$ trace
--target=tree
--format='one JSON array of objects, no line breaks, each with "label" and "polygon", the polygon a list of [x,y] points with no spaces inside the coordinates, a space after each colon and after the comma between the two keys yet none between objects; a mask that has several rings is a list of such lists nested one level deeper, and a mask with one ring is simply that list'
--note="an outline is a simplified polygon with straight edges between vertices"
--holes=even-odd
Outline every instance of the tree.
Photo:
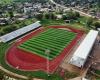
[{"label": "tree", "polygon": [[100,22],[95,22],[94,24],[96,31],[99,27],[100,29]]},{"label": "tree", "polygon": [[98,2],[96,4],[97,11],[100,11],[100,1],[98,0]]},{"label": "tree", "polygon": [[75,17],[79,18],[80,17],[80,13],[78,12],[74,12],[75,16]]},{"label": "tree", "polygon": [[13,31],[17,29],[18,28],[14,25],[10,26],[8,26],[4,28],[3,27],[3,32],[8,33]]},{"label": "tree", "polygon": [[8,12],[9,14],[11,20],[14,16],[13,11],[10,11]]},{"label": "tree", "polygon": [[67,19],[66,15],[64,15],[62,16],[63,20],[66,20]]},{"label": "tree", "polygon": [[72,11],[69,11],[69,13],[68,11],[66,15],[67,19],[74,19],[74,15]]},{"label": "tree", "polygon": [[56,19],[56,17],[54,13],[50,13],[51,17],[50,15],[50,19]]},{"label": "tree", "polygon": [[45,15],[46,20],[47,19],[51,18],[50,17],[50,16],[47,12]]},{"label": "tree", "polygon": [[88,27],[92,27],[91,26],[93,22],[93,18],[88,18],[86,22],[86,26]]},{"label": "tree", "polygon": [[46,19],[56,19],[56,17],[54,13],[52,12],[48,13],[46,13],[45,16]]},{"label": "tree", "polygon": [[38,14],[37,13],[36,18],[40,20],[43,19],[43,14]]},{"label": "tree", "polygon": [[5,5],[10,4],[14,1],[12,0],[0,0],[1,4]]},{"label": "tree", "polygon": [[0,71],[0,80],[3,80],[4,78],[4,72]]},{"label": "tree", "polygon": [[76,19],[81,16],[80,15],[78,12],[73,12],[72,10],[68,12],[67,13],[66,15],[67,19]]}]

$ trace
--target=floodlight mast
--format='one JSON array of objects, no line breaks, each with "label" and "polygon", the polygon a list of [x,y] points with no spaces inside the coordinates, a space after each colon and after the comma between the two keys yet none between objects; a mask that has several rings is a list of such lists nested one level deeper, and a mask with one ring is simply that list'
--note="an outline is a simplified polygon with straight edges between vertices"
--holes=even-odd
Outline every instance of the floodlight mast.
[{"label": "floodlight mast", "polygon": [[47,67],[48,77],[49,75],[49,57],[50,51],[51,50],[47,49],[46,48],[45,53],[47,56]]}]

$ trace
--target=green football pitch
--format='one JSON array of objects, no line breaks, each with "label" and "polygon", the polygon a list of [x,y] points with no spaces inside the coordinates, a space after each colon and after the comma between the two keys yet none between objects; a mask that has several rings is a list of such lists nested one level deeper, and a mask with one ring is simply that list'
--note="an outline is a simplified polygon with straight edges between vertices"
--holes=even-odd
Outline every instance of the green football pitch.
[{"label": "green football pitch", "polygon": [[71,43],[70,42],[76,37],[76,34],[74,32],[66,31],[68,30],[58,29],[51,28],[49,29],[45,30],[47,31],[42,32],[36,36],[34,36],[30,39],[23,43],[18,46],[18,48],[19,48],[25,51],[30,52],[37,55],[48,59],[51,60],[55,58],[59,55],[60,55],[60,54],[67,45]]}]

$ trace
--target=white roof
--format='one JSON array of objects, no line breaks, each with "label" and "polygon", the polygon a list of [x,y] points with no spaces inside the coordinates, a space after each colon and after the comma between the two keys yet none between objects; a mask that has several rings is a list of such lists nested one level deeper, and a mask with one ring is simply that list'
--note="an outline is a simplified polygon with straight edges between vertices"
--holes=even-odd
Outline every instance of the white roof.
[{"label": "white roof", "polygon": [[82,78],[82,80],[88,80],[90,79]]},{"label": "white roof", "polygon": [[90,52],[95,41],[98,34],[98,32],[93,30],[91,30],[87,35],[81,44],[76,51],[74,55],[75,55],[84,59],[86,58],[88,53]]},{"label": "white roof", "polygon": [[75,52],[73,56],[70,61],[71,63],[77,66],[78,66],[79,63],[79,67],[83,66],[91,50],[93,46],[95,41],[98,34],[98,31],[92,30],[90,30],[90,31],[85,38],[78,48]]},{"label": "white roof", "polygon": [[42,25],[38,22],[40,21],[38,21],[32,24],[17,30],[12,32],[0,37],[0,40],[3,42],[7,42],[17,37],[30,31],[34,29],[39,27],[40,26]]},{"label": "white roof", "polygon": [[98,28],[98,31],[100,31],[100,28]]}]

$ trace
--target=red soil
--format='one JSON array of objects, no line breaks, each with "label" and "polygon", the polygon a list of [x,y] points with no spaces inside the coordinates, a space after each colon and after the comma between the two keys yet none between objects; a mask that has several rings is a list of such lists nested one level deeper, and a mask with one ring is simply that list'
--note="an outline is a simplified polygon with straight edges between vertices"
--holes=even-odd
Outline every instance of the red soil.
[{"label": "red soil", "polygon": [[[38,34],[43,31],[45,31],[45,30],[44,28],[40,28],[36,30],[22,38],[16,41],[16,43],[15,43],[11,46],[7,52],[6,57],[7,63],[12,66],[12,67],[17,68],[21,70],[30,71],[42,70],[48,72],[47,69],[47,59],[44,58],[34,54],[27,52],[17,48],[17,46],[26,41],[32,37]],[[50,28],[67,28],[71,30],[73,32],[77,33],[77,35],[75,39],[65,48],[64,49],[61,53],[61,54],[51,61],[49,61],[49,72],[51,73],[55,71],[64,58],[66,56],[70,53],[69,52],[77,42],[82,36],[84,32],[83,31],[74,29],[69,27],[63,26],[50,26]]]}]

